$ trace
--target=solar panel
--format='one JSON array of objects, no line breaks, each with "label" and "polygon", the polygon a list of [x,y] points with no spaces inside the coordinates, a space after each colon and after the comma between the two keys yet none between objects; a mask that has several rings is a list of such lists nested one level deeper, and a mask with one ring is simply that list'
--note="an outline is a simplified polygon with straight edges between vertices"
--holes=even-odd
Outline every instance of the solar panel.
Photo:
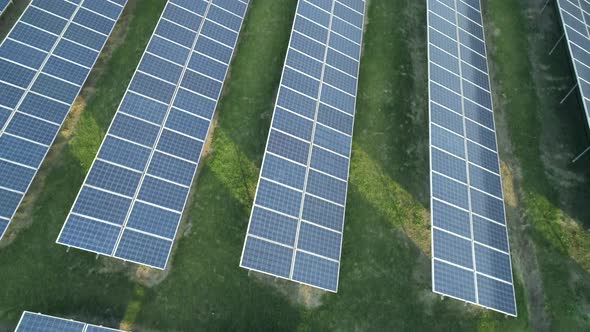
[{"label": "solar panel", "polygon": [[81,189],[62,229],[57,243],[161,269],[165,268],[214,112],[234,49],[248,3],[240,0],[169,0],[164,10]]},{"label": "solar panel", "polygon": [[38,313],[33,313],[25,311],[22,315],[15,331],[16,332],[118,332],[116,331],[123,332],[122,330],[108,328],[104,327],[56,317],[46,315]]},{"label": "solar panel", "polygon": [[429,107],[430,111],[431,203],[433,291],[514,316],[516,311],[510,256],[494,123],[480,0],[428,0]]},{"label": "solar panel", "polygon": [[578,86],[582,99],[588,124],[590,127],[590,33],[589,29],[590,15],[590,3],[583,0],[558,0],[557,2],[561,19],[574,69]]},{"label": "solar panel", "polygon": [[108,1],[104,0],[98,1],[33,0],[26,9],[0,46],[0,237],[3,235],[59,130],[71,106],[78,94],[125,5],[126,0]]},{"label": "solar panel", "polygon": [[0,16],[1,16],[12,2],[12,0],[0,0]]},{"label": "solar panel", "polygon": [[243,250],[240,266],[249,269],[335,292],[337,291],[349,165],[365,4],[362,0],[316,1],[299,0],[298,4],[261,171]]}]

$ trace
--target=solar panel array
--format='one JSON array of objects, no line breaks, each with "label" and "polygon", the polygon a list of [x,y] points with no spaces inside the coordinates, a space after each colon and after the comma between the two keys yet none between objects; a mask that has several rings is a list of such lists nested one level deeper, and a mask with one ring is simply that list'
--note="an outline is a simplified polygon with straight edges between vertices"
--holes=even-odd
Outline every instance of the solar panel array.
[{"label": "solar panel array", "polygon": [[558,0],[557,2],[565,34],[573,64],[580,93],[581,94],[588,124],[590,127],[590,29],[589,25],[590,21],[590,2],[583,0]]},{"label": "solar panel array", "polygon": [[123,9],[127,0],[33,0],[0,46],[0,237],[2,236],[57,134],[71,106],[78,94]]},{"label": "solar panel array", "polygon": [[37,313],[33,313],[25,311],[22,315],[15,332],[123,332],[122,330],[114,329],[80,322],[46,315]]},{"label": "solar panel array", "polygon": [[169,0],[126,92],[61,232],[57,243],[161,269],[165,268],[214,112],[235,46],[248,3],[240,0]]},{"label": "solar panel array", "polygon": [[0,0],[0,17],[12,2],[12,0]]},{"label": "solar panel array", "polygon": [[298,4],[266,149],[241,261],[242,267],[332,291],[337,291],[339,267],[350,156],[365,3],[361,0],[300,0]]},{"label": "solar panel array", "polygon": [[431,177],[431,194],[433,291],[515,316],[516,309],[509,248],[496,139],[480,2],[476,0],[428,0],[429,82]]}]

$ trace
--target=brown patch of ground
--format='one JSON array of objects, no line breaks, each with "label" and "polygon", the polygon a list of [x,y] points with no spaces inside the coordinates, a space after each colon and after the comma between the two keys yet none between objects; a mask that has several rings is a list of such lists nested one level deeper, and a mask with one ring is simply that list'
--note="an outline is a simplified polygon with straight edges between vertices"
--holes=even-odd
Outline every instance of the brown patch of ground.
[{"label": "brown patch of ground", "polygon": [[308,309],[313,309],[322,305],[321,299],[327,292],[314,287],[309,286],[290,281],[254,271],[250,270],[247,274],[260,282],[270,286],[277,290],[281,294],[290,302],[295,305],[302,306]]}]

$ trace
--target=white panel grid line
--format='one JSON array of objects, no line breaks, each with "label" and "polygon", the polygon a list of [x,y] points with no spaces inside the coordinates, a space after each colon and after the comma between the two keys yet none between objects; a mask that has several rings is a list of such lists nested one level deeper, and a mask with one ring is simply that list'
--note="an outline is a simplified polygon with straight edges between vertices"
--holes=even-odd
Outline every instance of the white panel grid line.
[{"label": "white panel grid line", "polygon": [[[270,133],[267,141],[257,188],[259,188],[267,162],[267,155],[284,160],[297,165],[305,167],[305,174],[303,182],[303,194],[298,210],[298,216],[295,217],[256,203],[258,199],[259,190],[257,190],[254,199],[254,206],[266,210],[297,220],[294,244],[293,250],[291,254],[290,265],[288,276],[283,276],[251,266],[244,265],[244,257],[248,238],[257,238],[251,231],[254,213],[254,207],[251,213],[240,262],[240,266],[244,268],[321,289],[330,292],[334,292],[338,290],[342,244],[341,232],[304,219],[303,214],[305,203],[305,197],[311,197],[334,206],[338,206],[341,210],[345,210],[348,181],[324,172],[315,170],[311,165],[312,156],[314,147],[345,159],[346,163],[346,180],[350,169],[348,157],[330,149],[313,143],[316,135],[315,131],[317,124],[336,133],[343,133],[318,120],[320,105],[329,106],[333,109],[352,118],[352,127],[354,127],[354,104],[352,114],[345,112],[334,106],[320,100],[322,93],[322,86],[326,85],[341,93],[356,99],[356,96],[346,92],[324,81],[324,74],[327,67],[332,67],[327,62],[327,53],[331,50],[346,56],[357,63],[357,74],[358,72],[359,60],[330,47],[330,37],[332,33],[336,34],[332,29],[332,19],[338,16],[333,13],[337,2],[332,0],[330,12],[313,5],[316,9],[329,14],[326,42],[320,42],[309,36],[295,29],[295,21],[294,19],[289,44],[289,49],[306,56],[322,64],[317,94],[315,99],[297,90],[284,85],[285,73],[284,69],[281,77],[280,89],[286,89],[312,101],[314,105],[314,118],[312,119],[295,112],[279,104],[279,94],[275,103],[275,108],[283,109],[304,119],[312,121],[311,141],[301,140],[308,143],[306,165],[269,151]],[[326,261],[336,263],[336,273],[335,288],[326,288],[314,282],[303,281],[294,277],[295,265],[297,258],[297,253],[304,253],[316,257],[320,257]],[[299,247],[300,230],[302,223],[331,233],[340,234],[337,259],[324,256]],[[307,185],[310,170],[344,184],[344,204],[337,203],[320,196],[308,192]],[[311,57],[292,44],[294,35],[301,36],[318,43],[324,47],[323,54],[323,62]],[[271,131],[280,131],[274,127],[276,112],[273,112],[271,123]],[[295,18],[300,17],[309,20],[298,13],[302,0],[297,5]],[[358,78],[346,73],[345,74],[355,79],[355,92],[358,87]],[[359,48],[359,53],[362,53],[362,33],[361,36],[361,43],[355,43]],[[351,139],[352,133],[343,136]],[[351,153],[352,145],[350,143],[348,155]],[[284,68],[289,67],[286,58]],[[363,23],[364,27],[364,16],[361,12]],[[317,81],[316,77],[311,78]],[[262,240],[269,240],[263,237]],[[302,73],[306,76],[312,76]],[[341,217],[344,218],[344,212]]]},{"label": "white panel grid line", "polygon": [[[436,82],[431,79],[430,65],[428,69],[430,102],[429,103],[429,122],[431,127],[435,126],[462,138],[464,157],[457,156],[465,165],[468,209],[466,210],[451,203],[435,197],[431,193],[431,207],[433,207],[435,201],[440,202],[467,212],[469,217],[470,239],[445,229],[438,227],[434,224],[434,211],[431,215],[431,222],[432,228],[470,241],[471,245],[471,257],[473,268],[473,272],[474,294],[475,300],[473,301],[436,290],[435,277],[435,261],[440,261],[453,266],[462,267],[435,256],[434,251],[431,263],[432,275],[432,290],[437,293],[467,302],[482,306],[489,309],[502,312],[512,316],[516,316],[516,304],[514,296],[514,289],[513,284],[488,275],[477,270],[475,247],[476,243],[481,246],[508,255],[510,273],[512,273],[512,269],[510,257],[509,240],[508,243],[508,252],[502,251],[475,240],[473,216],[476,216],[484,220],[503,226],[507,240],[508,239],[507,226],[481,216],[473,212],[471,191],[473,190],[499,200],[502,204],[504,222],[506,222],[505,215],[505,207],[502,199],[472,186],[469,167],[473,165],[485,170],[495,175],[499,178],[500,188],[502,188],[501,177],[493,172],[481,166],[473,164],[470,160],[467,143],[469,142],[493,152],[497,158],[499,157],[497,152],[467,138],[466,125],[466,121],[472,122],[491,132],[494,136],[495,143],[497,139],[495,130],[491,129],[468,118],[465,113],[465,101],[467,100],[479,105],[490,111],[488,108],[482,105],[465,97],[463,91],[463,80],[474,83],[463,77],[461,64],[465,63],[462,59],[462,53],[461,46],[465,47],[459,37],[459,30],[465,31],[459,27],[459,15],[464,16],[459,13],[457,5],[459,0],[455,0],[455,8],[446,7],[454,11],[456,23],[451,22],[455,27],[457,40],[453,41],[457,46],[458,56],[451,54],[458,64],[459,75],[459,81],[461,92],[458,96],[460,100],[462,113],[460,114],[432,100],[432,84],[442,87],[454,94],[455,92]],[[512,299],[514,302],[514,313],[504,311],[499,308],[494,308],[481,304],[479,297],[478,282],[477,275],[482,275],[488,278],[508,284],[512,287]],[[433,103],[452,112],[461,116],[462,122],[463,134],[460,135],[444,127],[437,124],[432,121],[432,105]],[[433,170],[432,150],[437,150],[455,156],[455,154],[435,146],[433,144],[432,130],[430,130],[429,140],[429,144],[431,152],[430,165],[430,189],[433,194],[433,173],[446,178],[465,184],[463,181],[456,180],[452,177]],[[428,45],[433,46],[449,54],[448,52],[443,50],[431,43],[430,30],[428,28]],[[430,47],[428,47],[428,55],[429,63],[445,69],[447,69],[431,61]],[[427,26],[435,31],[439,31],[431,26],[429,18],[427,14]],[[431,246],[434,250],[435,246],[434,241],[434,234],[431,237]],[[439,16],[429,8],[430,1],[428,0],[427,11]],[[492,87],[489,76],[486,72],[488,86]],[[484,55],[487,63],[487,55],[484,48]],[[480,19],[482,18],[480,10],[476,10],[480,15]],[[485,33],[484,40],[477,38],[485,44]],[[493,128],[495,128],[495,124],[492,117]],[[438,4],[447,5],[437,1]],[[482,89],[485,91],[490,92],[486,89]],[[479,27],[483,25],[478,23]],[[510,279],[513,280],[512,274]]]},{"label": "white panel grid line", "polygon": [[[0,137],[7,134],[6,129],[22,104],[25,98],[30,94],[38,95],[59,103],[68,106],[68,112],[73,103],[67,103],[35,92],[31,90],[38,77],[42,72],[49,59],[52,57],[55,50],[61,40],[69,40],[64,36],[73,21],[78,11],[83,8],[86,0],[82,0],[79,4],[74,4],[76,7],[59,35],[50,33],[57,37],[48,52],[43,50],[45,57],[39,68],[32,79],[30,83],[0,130]],[[49,152],[50,148],[66,120],[64,118],[46,148],[40,160],[43,162]],[[80,85],[76,84],[78,88],[76,92],[76,98],[80,93],[91,71],[89,69]],[[32,178],[28,183],[25,192],[26,195],[41,166],[41,164],[34,168],[35,170]],[[1,48],[7,40],[14,40],[10,36],[18,24],[15,23],[6,36],[0,45]],[[116,19],[112,25],[107,36],[110,36],[115,27],[118,20],[123,12],[124,4]],[[16,208],[8,219],[12,220],[18,209],[24,199],[25,195],[21,195]],[[21,20],[32,5],[30,4],[23,12],[16,23],[27,23]],[[93,51],[100,53],[109,39],[105,38],[104,42],[100,46],[98,50]],[[0,233],[0,240],[4,236],[9,227],[7,226]],[[99,58],[97,54],[90,68],[93,68]],[[43,30],[31,24],[26,24],[36,29]],[[18,43],[28,46],[30,46],[22,41]],[[37,142],[31,141],[32,142],[38,144]]]},{"label": "white panel grid line", "polygon": [[[104,189],[92,186],[87,184],[88,177],[90,176],[90,170],[92,170],[96,162],[100,158],[95,158],[89,168],[83,183],[82,187],[78,193],[70,210],[68,216],[74,213],[75,202],[77,202],[82,192],[82,188],[87,187],[93,188],[104,192]],[[121,137],[116,136],[110,133],[110,130],[114,122],[115,116],[113,116],[113,120],[110,124],[106,131],[106,137],[111,136],[124,141],[131,143],[150,149],[153,147],[146,146],[126,139]],[[70,247],[75,247],[71,244],[61,242],[60,239],[62,235],[67,224],[68,217],[67,217],[57,238],[56,243],[64,245]],[[134,78],[135,78],[141,64],[147,52],[144,52],[141,57],[135,70],[129,82],[133,82]],[[130,89],[131,83],[128,87],[121,100],[124,100],[127,94],[131,93],[139,95],[143,97],[144,95],[134,92]],[[146,46],[146,51],[149,44],[150,44],[154,36],[158,36],[156,33],[157,23],[151,36]],[[162,12],[158,21],[162,20],[165,11],[170,2],[168,1]],[[105,255],[99,252],[80,247],[77,247],[76,248],[84,250],[94,252],[100,255]],[[115,115],[118,113],[123,103],[121,102],[116,110]],[[100,155],[103,145],[102,143],[97,153],[97,156]],[[120,233],[118,239],[119,239],[125,227],[121,226]],[[149,164],[147,162],[146,169]],[[110,192],[113,194],[118,195],[118,194]],[[111,255],[106,255],[112,257],[112,252]],[[130,197],[124,196],[122,196],[128,198]],[[165,103],[159,102],[163,104]],[[154,142],[154,146],[156,145]]]},{"label": "white panel grid line", "polygon": [[[188,65],[191,59],[198,40],[202,37],[205,37],[200,31],[206,19],[213,0],[203,1],[208,4],[203,15],[198,15],[201,19],[198,29],[195,34],[191,48],[183,47],[189,50],[183,69],[176,85],[175,90],[169,103],[165,103],[136,92],[132,91],[129,86],[123,98],[130,93],[149,99],[167,107],[165,116],[160,125],[158,135],[152,147],[145,146],[135,142],[127,140],[130,143],[150,149],[150,154],[144,168],[141,178],[126,214],[123,224],[119,226],[120,230],[114,247],[110,255],[106,255],[86,248],[78,248],[80,249],[138,264],[162,270],[166,268],[179,227],[183,212],[189,197],[189,191],[192,186],[197,169],[202,153],[199,153],[196,161],[188,160],[184,158],[158,149],[158,142],[164,130],[183,136],[202,143],[202,140],[180,132],[167,127],[167,119],[173,108],[184,113],[192,115],[195,119],[200,118],[204,118],[173,106],[178,92],[181,89],[208,99],[214,101],[213,111],[217,108],[217,104],[220,97],[223,86],[221,86],[215,99],[200,94],[182,87],[183,78],[188,69]],[[155,238],[163,238],[170,242],[166,256],[164,266],[158,266],[134,259],[126,258],[117,255],[117,251],[124,232],[127,229]],[[136,202],[170,212],[178,215],[178,220],[171,239],[160,236],[152,232],[147,232],[139,230],[131,226],[126,226]],[[138,196],[142,186],[143,180],[146,176],[163,181],[167,183],[187,189],[187,191],[180,211],[142,200]],[[190,181],[189,185],[182,184],[147,173],[155,152],[195,166]],[[149,45],[154,36],[167,40],[181,46],[183,46],[158,35],[155,30],[147,45]],[[147,51],[147,47],[144,53],[130,82],[132,82]],[[67,222],[66,221],[56,242],[70,247],[70,244],[62,243],[59,240]],[[210,124],[211,120],[206,118],[208,122],[205,137],[208,137],[211,128]],[[237,37],[231,52],[230,61],[233,57],[237,41]],[[229,69],[229,65],[225,70],[223,82],[225,82]],[[111,136],[126,141],[124,139],[111,134],[106,135]],[[88,186],[86,182],[90,172],[89,172],[86,177],[84,186]],[[117,114],[123,102],[121,102],[115,114]],[[159,21],[163,19],[164,9],[160,17]],[[240,23],[240,31],[243,25],[243,19]],[[102,144],[97,155],[98,156],[103,146]],[[169,1],[166,6],[173,5]],[[76,200],[77,201],[82,190],[81,189]],[[114,120],[109,127],[108,134]],[[202,76],[204,74],[194,71]]]}]

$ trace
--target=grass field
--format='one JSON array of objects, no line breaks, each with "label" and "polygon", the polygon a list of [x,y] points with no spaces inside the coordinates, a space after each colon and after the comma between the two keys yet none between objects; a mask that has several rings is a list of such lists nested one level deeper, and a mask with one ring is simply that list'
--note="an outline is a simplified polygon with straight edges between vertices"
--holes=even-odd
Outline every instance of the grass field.
[{"label": "grass field", "polygon": [[[0,330],[12,331],[24,309],[137,331],[430,331],[472,331],[587,330],[590,326],[590,212],[590,157],[572,166],[568,161],[588,143],[575,96],[558,105],[573,83],[563,43],[552,56],[545,55],[561,34],[552,7],[539,17],[540,0],[489,1],[484,9],[500,146],[519,314],[516,319],[449,299],[442,299],[431,292],[430,255],[425,1],[408,0],[371,0],[368,7],[357,105],[339,289],[337,294],[325,293],[282,280],[261,276],[238,267],[240,256],[297,0],[252,0],[217,114],[216,126],[196,180],[168,271],[156,272],[73,249],[68,252],[54,242],[159,16],[165,0],[132,0],[128,6],[111,42],[58,139],[0,248]],[[23,6],[14,6],[0,24],[4,34]]]}]

